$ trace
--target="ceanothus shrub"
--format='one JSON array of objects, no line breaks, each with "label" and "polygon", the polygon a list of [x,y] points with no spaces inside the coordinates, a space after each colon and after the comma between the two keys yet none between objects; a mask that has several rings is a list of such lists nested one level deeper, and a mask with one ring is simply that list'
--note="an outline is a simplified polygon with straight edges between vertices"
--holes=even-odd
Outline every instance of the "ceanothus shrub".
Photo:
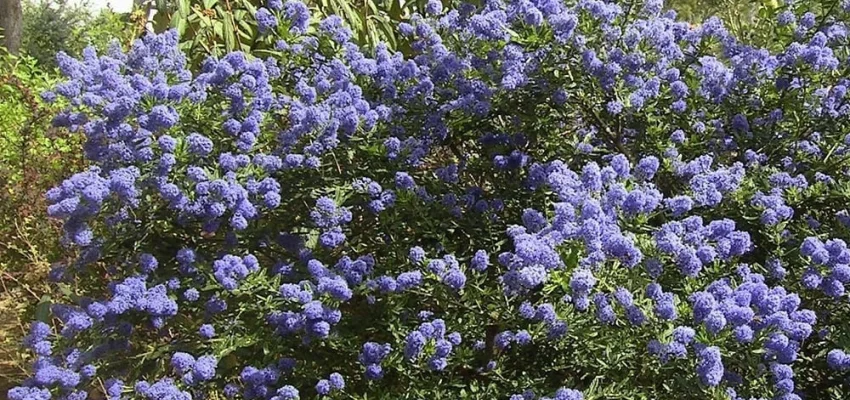
[{"label": "ceanothus shrub", "polygon": [[74,261],[57,267],[50,274],[65,304],[53,304],[49,317],[33,323],[24,343],[33,360],[32,376],[7,393],[10,399],[159,399],[226,398],[289,400],[299,398],[401,399],[768,398],[787,400],[846,396],[850,359],[846,283],[850,283],[849,214],[850,123],[847,22],[850,3],[823,5],[790,1],[761,13],[775,20],[763,27],[776,37],[766,49],[737,40],[714,17],[695,27],[680,21],[658,1],[544,0],[490,1],[447,8],[435,0],[397,29],[409,41],[413,56],[357,46],[338,16],[311,23],[308,7],[296,0],[274,0],[255,14],[268,51],[209,58],[198,71],[189,71],[174,32],[145,36],[124,53],[117,46],[101,56],[89,49],[79,61],[60,53],[57,61],[66,80],[43,97],[66,106],[53,122],[87,138],[83,150],[91,165],[47,193],[49,215],[64,222],[63,242],[77,253]]}]

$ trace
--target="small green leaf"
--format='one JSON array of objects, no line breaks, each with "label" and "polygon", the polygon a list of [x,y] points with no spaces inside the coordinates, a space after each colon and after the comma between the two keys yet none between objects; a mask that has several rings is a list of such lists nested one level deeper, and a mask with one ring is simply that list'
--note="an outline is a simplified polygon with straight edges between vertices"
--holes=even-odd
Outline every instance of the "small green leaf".
[{"label": "small green leaf", "polygon": [[37,305],[35,314],[35,318],[40,321],[47,323],[49,320],[50,308],[52,304],[51,297],[48,295],[43,295]]},{"label": "small green leaf", "polygon": [[234,32],[234,27],[232,23],[232,16],[225,16],[223,25],[225,44],[227,51],[233,51],[236,47],[236,38]]},{"label": "small green leaf", "polygon": [[[179,15],[184,16],[184,17],[190,14],[191,7],[190,5],[190,1],[188,0],[178,0],[178,11]],[[177,13],[174,14],[177,15]]]},{"label": "small green leaf", "polygon": [[178,18],[177,20],[176,18],[176,23],[175,27],[178,33],[181,38],[185,34],[187,26],[187,19],[185,18]]}]

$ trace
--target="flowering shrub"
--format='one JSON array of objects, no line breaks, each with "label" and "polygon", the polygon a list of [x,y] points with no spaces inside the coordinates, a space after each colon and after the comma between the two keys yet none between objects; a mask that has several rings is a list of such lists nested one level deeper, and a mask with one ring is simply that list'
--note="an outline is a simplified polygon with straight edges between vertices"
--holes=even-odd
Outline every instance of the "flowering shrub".
[{"label": "flowering shrub", "polygon": [[842,397],[850,364],[846,283],[850,282],[848,146],[848,3],[812,14],[792,1],[774,11],[777,51],[752,47],[733,38],[715,17],[694,28],[662,10],[662,1],[630,2],[523,0],[445,9],[435,1],[398,30],[413,42],[414,58],[356,46],[338,16],[312,24],[303,3],[271,1],[255,16],[275,51],[258,59],[238,52],[206,61],[200,71],[188,71],[174,32],[145,37],[124,54],[118,48],[100,56],[89,50],[81,60],[58,56],[66,81],[43,97],[68,104],[54,122],[86,136],[85,155],[94,165],[47,193],[50,215],[64,221],[64,243],[79,250],[76,262],[55,268],[51,276],[72,302],[53,306],[51,320],[35,322],[25,344],[35,354],[32,377],[9,392],[10,399],[82,399],[99,390],[108,398],[180,399],[213,397],[278,400],[315,397],[400,399],[765,398],[784,399]]}]

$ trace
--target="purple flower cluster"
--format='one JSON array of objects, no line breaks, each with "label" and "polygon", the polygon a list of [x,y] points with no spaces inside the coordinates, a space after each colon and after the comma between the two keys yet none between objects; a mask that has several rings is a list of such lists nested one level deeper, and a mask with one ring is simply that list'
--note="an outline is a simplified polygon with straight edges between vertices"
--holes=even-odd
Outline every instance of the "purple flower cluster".
[{"label": "purple flower cluster", "polygon": [[[341,320],[342,314],[339,309],[326,305],[321,300],[310,300],[302,304],[298,312],[292,311],[274,311],[270,313],[267,319],[269,324],[274,327],[277,334],[284,336],[300,334],[305,335],[303,339],[316,338],[323,339],[328,337],[331,332],[331,328]],[[300,296],[302,301],[309,299],[309,291],[305,297],[303,290],[296,296]],[[287,295],[289,287],[281,287],[281,293]]]},{"label": "purple flower cluster", "polygon": [[463,270],[462,270],[458,261],[453,255],[448,254],[439,259],[433,259],[428,262],[427,267],[429,271],[438,277],[440,281],[453,290],[460,291],[466,285],[467,277]]},{"label": "purple flower cluster", "polygon": [[363,345],[359,358],[360,363],[365,367],[365,377],[369,380],[379,380],[383,378],[384,372],[381,364],[385,358],[389,355],[393,348],[388,344],[381,344],[373,342],[368,342]]},{"label": "purple flower cluster", "polygon": [[[547,339],[552,340],[557,340],[562,338],[568,333],[568,326],[566,321],[557,316],[554,305],[549,303],[545,303],[537,306],[532,318],[535,320],[543,322],[547,329]],[[518,331],[515,337],[518,344],[523,345],[528,344],[532,339],[530,334],[525,331]],[[528,318],[528,312],[523,313],[523,307],[528,303],[524,303],[520,308],[521,314],[524,314],[523,317]]]},{"label": "purple flower cluster", "polygon": [[372,212],[377,214],[393,206],[396,199],[396,193],[391,189],[384,190],[379,183],[367,177],[363,177],[356,180],[352,183],[352,188],[357,192],[369,195],[371,200],[367,203],[366,208]]},{"label": "purple flower cluster", "polygon": [[[154,400],[152,399],[171,398],[181,400],[189,400],[193,397],[189,392],[181,390],[177,385],[175,381],[169,378],[164,378],[152,384],[145,381],[141,381],[137,382],[134,388],[135,393],[141,396],[145,399]],[[121,397],[121,383],[112,387],[116,393],[111,397],[117,399]]]},{"label": "purple flower cluster", "polygon": [[[729,278],[715,281],[707,286],[705,291],[696,292],[689,297],[693,314],[693,321],[715,338],[729,330],[735,341],[756,351],[762,352],[764,363],[789,366],[797,359],[802,342],[811,336],[817,319],[813,311],[799,308],[802,300],[797,294],[789,293],[781,286],[771,288],[765,284],[763,275],[750,272],[748,267],[742,265],[738,272],[743,283],[733,287]],[[679,326],[673,332],[673,341],[666,345],[656,341],[650,344],[650,351],[665,360],[687,357],[687,346],[692,344],[697,349],[698,361],[697,374],[705,385],[717,386],[724,378],[724,369],[719,350],[715,347],[701,348],[703,344],[693,341],[696,327]]]},{"label": "purple flower cluster", "polygon": [[334,248],[342,244],[345,240],[346,236],[342,231],[341,226],[350,222],[352,218],[350,210],[340,207],[331,199],[327,197],[321,197],[316,201],[316,205],[313,211],[311,211],[310,216],[315,225],[324,230],[320,236],[319,240],[323,247]]},{"label": "purple flower cluster", "polygon": [[837,299],[843,297],[845,293],[845,284],[850,282],[850,250],[842,239],[831,239],[824,242],[815,237],[808,237],[801,243],[800,254],[812,261],[801,277],[803,286],[807,289],[818,289],[828,296]]},{"label": "purple flower cluster", "polygon": [[711,264],[716,260],[728,261],[745,254],[751,250],[752,244],[751,238],[748,233],[736,230],[736,225],[734,221],[727,219],[713,221],[704,225],[702,218],[698,216],[692,216],[679,221],[674,221],[666,223],[653,235],[656,248],[663,254],[670,256],[683,276],[690,277],[695,277],[699,275],[705,265]]},{"label": "purple flower cluster", "polygon": [[233,290],[237,288],[239,281],[244,280],[250,273],[258,271],[260,268],[257,258],[252,255],[248,255],[240,258],[232,255],[226,255],[220,259],[213,262],[213,274],[216,280],[221,286],[227,290]]},{"label": "purple flower cluster", "polygon": [[448,357],[452,354],[454,347],[460,345],[462,339],[460,334],[456,332],[447,335],[445,322],[440,319],[435,319],[429,322],[424,322],[407,334],[404,347],[404,359],[410,361],[416,361],[422,356],[429,343],[433,344],[433,353],[428,357],[427,366],[431,371],[442,371],[448,366]]}]

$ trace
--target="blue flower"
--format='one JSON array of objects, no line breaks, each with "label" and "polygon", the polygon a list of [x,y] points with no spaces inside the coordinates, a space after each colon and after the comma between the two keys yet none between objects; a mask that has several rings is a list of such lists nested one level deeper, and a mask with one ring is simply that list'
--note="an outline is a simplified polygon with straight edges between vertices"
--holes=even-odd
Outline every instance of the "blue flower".
[{"label": "blue flower", "polygon": [[[283,7],[286,17],[290,20],[291,24],[290,31],[297,34],[302,34],[306,33],[309,25],[310,16],[310,12],[307,6],[302,1],[296,0],[287,0]],[[270,6],[270,8],[275,9]]]},{"label": "blue flower", "polygon": [[330,394],[331,390],[331,385],[329,381],[325,379],[320,379],[315,386],[316,391],[320,395],[326,395]]},{"label": "blue flower", "polygon": [[277,400],[295,400],[299,398],[299,391],[294,387],[290,385],[286,385],[276,390]]},{"label": "blue flower", "polygon": [[208,138],[200,134],[196,133],[191,133],[186,139],[188,150],[193,153],[200,156],[207,156],[212,152],[213,148],[213,142]]},{"label": "blue flower", "polygon": [[466,275],[461,270],[456,268],[452,268],[441,277],[442,281],[448,286],[455,290],[461,290],[465,286],[466,282]]},{"label": "blue flower", "polygon": [[278,11],[282,9],[283,8],[283,4],[282,0],[267,0],[267,5],[269,9]]},{"label": "blue flower", "polygon": [[366,342],[363,346],[359,359],[361,363],[366,367],[366,371],[365,375],[368,380],[377,380],[383,378],[383,371],[380,364],[384,359],[392,350],[392,347],[388,344],[381,344],[373,342]]},{"label": "blue flower", "polygon": [[713,346],[711,347],[706,347],[698,352],[698,357],[697,374],[703,384],[710,386],[717,386],[723,377],[725,371],[723,366],[719,349]]},{"label": "blue flower", "polygon": [[200,381],[204,381],[211,380],[215,376],[217,367],[218,361],[214,356],[206,355],[198,358],[194,365],[192,369],[192,373],[195,379]]},{"label": "blue flower", "polygon": [[577,269],[573,274],[570,281],[570,288],[576,293],[588,293],[593,287],[596,283],[596,279],[590,270],[582,269]]},{"label": "blue flower", "polygon": [[334,15],[330,15],[321,21],[319,25],[320,30],[321,30],[333,38],[333,40],[340,44],[347,42],[351,38],[353,34],[350,29],[344,26],[341,17]]},{"label": "blue flower", "polygon": [[513,332],[509,331],[502,331],[504,332],[497,333],[494,338],[494,345],[497,349],[502,350],[506,350],[515,339]]},{"label": "blue flower", "polygon": [[262,7],[257,10],[255,16],[260,32],[266,32],[275,29],[278,25],[278,19],[267,9]]},{"label": "blue flower", "polygon": [[647,181],[651,181],[655,175],[659,167],[659,161],[656,157],[652,156],[648,156],[641,159],[635,169],[635,172],[638,178]]},{"label": "blue flower", "polygon": [[395,179],[395,183],[397,188],[404,190],[411,190],[415,188],[416,184],[412,177],[408,174],[404,172],[396,172]]},{"label": "blue flower", "polygon": [[171,365],[178,374],[183,374],[192,370],[194,366],[195,362],[195,358],[189,354],[180,352],[177,352],[172,355],[171,361]]},{"label": "blue flower", "polygon": [[330,374],[329,379],[328,377],[332,389],[337,390],[341,390],[345,388],[345,382],[343,376],[339,373],[334,373]]},{"label": "blue flower", "polygon": [[832,369],[840,371],[844,371],[850,368],[850,357],[843,351],[839,349],[834,349],[829,351],[826,358],[828,366]]},{"label": "blue flower", "polygon": [[214,337],[215,335],[215,330],[213,326],[209,324],[203,324],[199,329],[199,333],[202,338],[206,339],[210,339]]},{"label": "blue flower", "polygon": [[183,292],[183,298],[190,302],[193,302],[198,300],[200,296],[198,290],[194,288],[190,288]]},{"label": "blue flower", "polygon": [[561,388],[556,391],[553,400],[583,400],[583,394],[578,391],[573,389]]},{"label": "blue flower", "polygon": [[441,13],[443,8],[442,2],[439,0],[429,0],[426,5],[425,8],[425,12],[428,14],[433,15],[437,15]]}]

